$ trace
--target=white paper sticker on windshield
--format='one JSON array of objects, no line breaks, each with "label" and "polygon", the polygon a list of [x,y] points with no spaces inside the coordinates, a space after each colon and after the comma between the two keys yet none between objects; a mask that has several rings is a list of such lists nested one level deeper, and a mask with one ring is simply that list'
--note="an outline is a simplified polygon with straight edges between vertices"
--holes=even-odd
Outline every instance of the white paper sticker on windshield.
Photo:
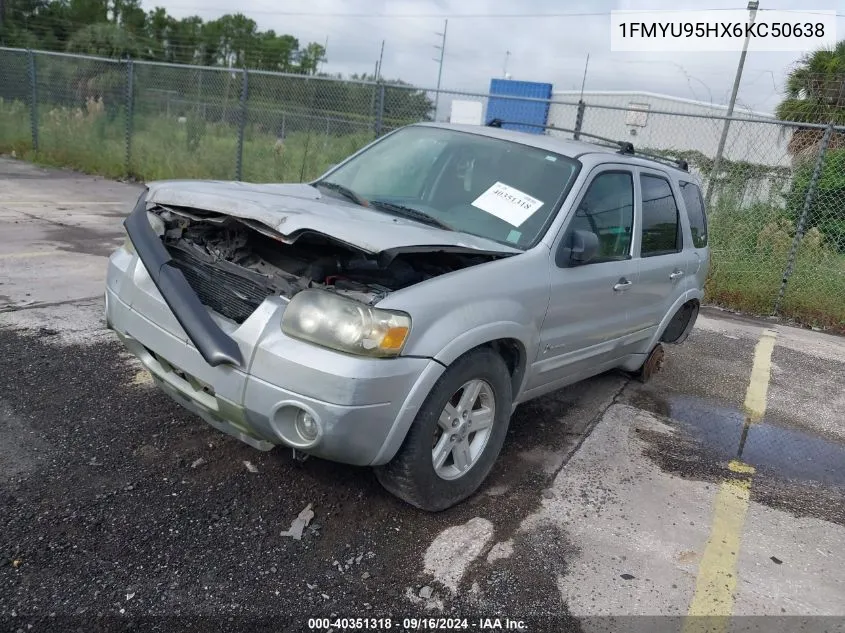
[{"label": "white paper sticker on windshield", "polygon": [[536,211],[542,206],[543,202],[519,190],[500,182],[496,183],[474,200],[472,205],[517,227],[523,223]]}]

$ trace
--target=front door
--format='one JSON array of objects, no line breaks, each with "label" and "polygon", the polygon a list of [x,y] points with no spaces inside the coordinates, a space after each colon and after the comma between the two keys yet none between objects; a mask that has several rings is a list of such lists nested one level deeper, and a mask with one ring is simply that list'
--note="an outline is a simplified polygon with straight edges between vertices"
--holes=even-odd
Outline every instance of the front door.
[{"label": "front door", "polygon": [[[631,257],[632,239],[634,228],[634,172],[620,166],[604,165],[594,171],[583,190],[561,239],[550,254],[550,304],[542,327],[538,361],[527,386],[535,395],[602,371],[613,361],[626,353],[623,349],[630,327],[627,317],[629,294],[636,283],[636,267]],[[576,265],[570,260],[560,261],[556,256],[558,249],[571,243],[571,237],[576,230],[596,234],[600,249],[591,261]]]}]

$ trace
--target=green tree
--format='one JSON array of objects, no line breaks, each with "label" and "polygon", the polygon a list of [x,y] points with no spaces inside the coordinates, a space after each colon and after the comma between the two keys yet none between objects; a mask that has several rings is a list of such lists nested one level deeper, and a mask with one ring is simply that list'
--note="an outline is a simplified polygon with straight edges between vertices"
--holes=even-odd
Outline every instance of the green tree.
[{"label": "green tree", "polygon": [[70,0],[67,4],[67,12],[68,18],[76,27],[88,25],[103,23],[108,21],[108,4],[107,0]]},{"label": "green tree", "polygon": [[315,75],[319,68],[320,63],[323,62],[326,51],[324,46],[313,42],[308,44],[305,48],[299,51],[299,62],[298,67],[300,73],[310,75]]},{"label": "green tree", "polygon": [[3,42],[9,46],[32,48],[39,48],[47,50],[63,50],[68,39],[78,25],[73,25],[70,20],[68,3],[55,0],[5,0],[5,19],[0,32]]},{"label": "green tree", "polygon": [[[829,245],[845,253],[845,150],[828,150],[816,187],[812,206],[809,208],[805,224],[805,231],[815,227],[819,230]],[[786,199],[787,212],[794,223],[802,211],[814,167],[813,162],[805,162],[796,170],[792,185]]]},{"label": "green tree", "polygon": [[290,72],[293,67],[293,57],[299,47],[299,41],[291,35],[278,35],[272,30],[258,34],[257,46],[252,49],[251,54],[247,59],[247,64],[251,68],[284,72]]},{"label": "green tree", "polygon": [[180,20],[171,24],[170,60],[176,63],[193,64],[199,62],[203,43],[203,20],[197,16],[191,16]]},{"label": "green tree", "polygon": [[257,48],[258,40],[257,26],[255,21],[239,13],[232,15],[225,15],[218,19],[219,27],[218,33],[219,39],[218,43],[222,65],[232,67],[244,68],[248,54]]},{"label": "green tree", "polygon": [[[845,39],[832,48],[818,50],[804,56],[788,74],[786,83],[785,96],[776,109],[776,114],[780,119],[802,123],[826,124],[832,122],[840,125],[845,124]],[[792,155],[813,154],[823,134],[823,130],[808,128],[786,128],[786,132],[793,132],[787,149]],[[837,134],[833,140],[833,147],[845,146],[845,135]]]},{"label": "green tree", "polygon": [[222,63],[222,48],[223,26],[220,20],[214,20],[203,24],[201,30],[201,44],[199,57],[201,65],[210,66],[214,66]]},{"label": "green tree", "polygon": [[141,50],[139,43],[135,37],[116,24],[104,23],[95,23],[84,27],[76,31],[68,42],[67,47],[68,52],[79,53],[115,58],[138,57]]},{"label": "green tree", "polygon": [[172,62],[172,52],[173,48],[171,40],[173,30],[176,21],[172,17],[168,15],[166,9],[159,6],[147,13],[145,33],[148,48],[147,57],[154,60]]},{"label": "green tree", "polygon": [[146,15],[140,3],[140,0],[113,0],[111,11],[111,21],[119,25],[132,34],[138,36],[143,36],[146,20]]},{"label": "green tree", "polygon": [[776,113],[780,119],[800,122],[845,124],[845,40],[838,43],[834,48],[818,50],[804,56],[787,76],[785,99],[776,107]]}]

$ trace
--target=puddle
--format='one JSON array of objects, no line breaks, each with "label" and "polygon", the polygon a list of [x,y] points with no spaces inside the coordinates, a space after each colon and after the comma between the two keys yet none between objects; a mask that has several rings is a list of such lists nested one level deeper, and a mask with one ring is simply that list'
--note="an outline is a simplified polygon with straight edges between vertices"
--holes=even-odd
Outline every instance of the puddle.
[{"label": "puddle", "polygon": [[790,479],[809,480],[825,484],[845,486],[845,446],[801,431],[770,424],[764,419],[760,422],[750,424],[745,432],[745,415],[738,410],[719,406],[705,400],[681,395],[671,395],[666,400],[666,416],[688,425],[693,438],[726,460],[737,459],[756,468],[760,472],[766,472]]},{"label": "puddle", "polygon": [[52,224],[45,227],[45,239],[50,242],[55,242],[60,250],[70,252],[107,257],[119,246],[123,239],[122,235],[117,231],[103,232],[84,227],[61,224]]}]

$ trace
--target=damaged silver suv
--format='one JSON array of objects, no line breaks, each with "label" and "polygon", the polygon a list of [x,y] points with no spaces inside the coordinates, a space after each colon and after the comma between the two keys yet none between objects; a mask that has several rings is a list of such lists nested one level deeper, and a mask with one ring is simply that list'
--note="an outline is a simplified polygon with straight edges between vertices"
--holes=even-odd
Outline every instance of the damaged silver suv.
[{"label": "damaged silver suv", "polygon": [[662,354],[661,342],[680,343],[689,335],[697,316],[709,263],[705,212],[698,183],[682,165],[637,154],[629,144],[589,143],[504,129],[499,121],[487,126],[421,124],[404,127],[380,138],[309,184],[257,184],[211,181],[165,181],[150,184],[124,222],[127,240],[109,259],[105,297],[107,324],[150,371],[160,389],[216,428],[264,451],[281,444],[303,454],[373,468],[386,489],[419,508],[435,511],[451,507],[476,491],[489,473],[504,443],[511,415],[518,404],[610,369],[647,372]]}]

